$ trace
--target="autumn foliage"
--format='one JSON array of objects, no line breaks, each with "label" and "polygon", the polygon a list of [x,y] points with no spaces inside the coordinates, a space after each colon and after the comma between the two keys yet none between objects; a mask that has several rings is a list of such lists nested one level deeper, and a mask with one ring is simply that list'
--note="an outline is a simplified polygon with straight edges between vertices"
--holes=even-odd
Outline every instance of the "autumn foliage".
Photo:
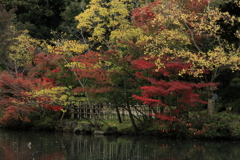
[{"label": "autumn foliage", "polygon": [[[159,126],[164,127],[175,122],[183,125],[188,117],[183,114],[202,109],[202,105],[208,105],[208,116],[212,115],[213,89],[218,85],[217,78],[225,68],[234,71],[240,68],[239,48],[220,36],[222,28],[217,24],[227,23],[233,26],[239,19],[219,8],[208,0],[159,0],[149,3],[141,1],[132,2],[127,0],[121,1],[117,0],[109,1],[91,0],[84,11],[74,18],[78,24],[74,35],[52,32],[56,35],[60,35],[56,39],[50,40],[46,43],[29,37],[26,32],[9,35],[9,39],[2,41],[2,44],[14,38],[5,52],[8,56],[1,61],[0,84],[0,102],[2,118],[0,120],[3,124],[8,124],[13,120],[30,122],[32,114],[40,120],[45,118],[48,111],[58,116],[62,113],[61,120],[65,114],[74,115],[81,105],[85,103],[89,112],[93,115],[94,126],[99,119],[94,116],[94,105],[98,103],[112,103],[121,118],[118,108],[120,106],[127,111],[135,131],[139,131],[135,121],[150,123],[152,119],[160,122]],[[136,111],[136,114],[131,113],[131,109],[139,109],[135,106],[150,108],[148,113]],[[239,33],[235,32],[235,38],[239,38]],[[12,33],[15,29],[8,26]],[[61,119],[57,116],[54,120]],[[83,117],[92,122],[88,117]]]},{"label": "autumn foliage", "polygon": [[[165,68],[159,70],[154,62],[155,57],[149,58],[151,57],[140,57],[139,59],[132,61],[133,67],[137,70],[136,75],[139,78],[147,80],[151,84],[145,86],[139,87],[142,91],[141,95],[133,95],[134,99],[142,101],[144,105],[148,105],[151,107],[162,106],[168,108],[167,110],[170,110],[170,115],[164,115],[163,113],[159,113],[155,112],[153,115],[163,120],[171,120],[169,121],[177,120],[177,115],[184,111],[188,111],[190,107],[196,107],[196,103],[201,103],[205,104],[208,103],[202,100],[200,94],[197,93],[198,90],[203,89],[210,86],[214,86],[217,84],[211,83],[196,83],[186,82],[175,78],[178,77],[179,70],[180,72],[183,68],[187,70],[191,65],[183,62],[184,61],[171,59],[170,57],[165,57],[163,61]],[[176,100],[173,102],[166,100],[167,96],[169,98],[173,98]]]},{"label": "autumn foliage", "polygon": [[[41,77],[44,75],[48,75],[47,70],[51,67],[47,61],[50,61],[43,58],[47,58],[48,55],[38,54],[35,59],[35,67],[32,67],[32,71],[29,71],[28,75],[20,74],[14,75],[6,71],[2,72],[0,76],[1,78],[0,82],[1,94],[1,98],[0,103],[3,109],[5,106],[5,113],[1,120],[2,123],[8,123],[12,119],[30,122],[28,115],[33,112],[39,112],[39,107],[43,107],[52,110],[57,111],[63,108],[60,106],[54,106],[50,105],[51,103],[51,97],[44,97],[40,96],[36,97],[33,96],[34,93],[43,89],[48,89],[56,87],[55,80],[47,77]],[[42,73],[38,72],[43,69],[47,72]]]}]

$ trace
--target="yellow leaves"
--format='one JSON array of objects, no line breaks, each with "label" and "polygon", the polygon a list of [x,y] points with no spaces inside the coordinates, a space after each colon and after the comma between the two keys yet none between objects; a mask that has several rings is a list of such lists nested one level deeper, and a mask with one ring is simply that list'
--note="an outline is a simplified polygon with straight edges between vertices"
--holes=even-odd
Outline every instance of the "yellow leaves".
[{"label": "yellow leaves", "polygon": [[[239,40],[240,38],[240,32],[238,31],[236,31],[235,35]],[[239,21],[240,23],[240,20]]]},{"label": "yellow leaves", "polygon": [[94,37],[98,37],[98,41],[100,41],[100,42],[104,40],[104,36],[102,35],[104,35],[106,31],[103,27],[102,29],[102,26],[99,25],[95,27],[92,35]]},{"label": "yellow leaves", "polygon": [[[115,42],[122,39],[118,39],[116,38],[121,38],[116,34],[121,35],[121,34],[123,30],[119,28],[123,28],[127,29],[123,26],[131,24],[130,23],[128,17],[129,17],[131,10],[132,9],[130,4],[131,0],[114,0],[106,2],[107,1],[97,0],[91,0],[85,11],[74,18],[80,23],[76,27],[80,29],[90,33],[92,37],[89,37],[89,41],[93,41],[93,43],[96,42],[104,44],[109,43],[107,44],[112,44],[117,43]],[[112,36],[112,31],[115,31]],[[110,33],[108,34],[105,33]]]},{"label": "yellow leaves", "polygon": [[60,111],[64,113],[65,112],[66,112],[68,111],[64,109],[60,109]]},{"label": "yellow leaves", "polygon": [[52,87],[54,88],[46,89],[37,90],[32,93],[33,95],[33,97],[44,96],[54,97],[55,96],[61,93],[65,90],[69,88],[66,87]]},{"label": "yellow leaves", "polygon": [[155,56],[156,56],[160,59],[155,63],[159,66],[163,64],[160,64],[160,60],[164,55],[168,55],[172,57],[176,57],[183,53],[185,54],[186,50],[184,48],[185,46],[190,44],[190,41],[187,35],[176,29],[171,30],[165,29],[162,32],[157,35],[154,35],[150,37],[145,37],[146,39],[144,40],[150,42],[146,44],[145,47],[145,52],[144,54]]},{"label": "yellow leaves", "polygon": [[216,32],[219,30],[220,26],[218,25],[216,25],[216,21],[220,19],[222,17],[227,16],[227,14],[224,14],[220,12],[218,8],[211,9],[209,8],[205,11],[207,12],[202,13],[201,20],[202,21],[198,24],[198,28],[195,28],[195,30],[198,34],[199,35],[206,33],[210,34],[211,35],[216,35]]},{"label": "yellow leaves", "polygon": [[217,36],[217,32],[220,28],[220,26],[216,24],[216,20],[217,21],[221,19],[224,20],[224,23],[228,23],[229,24],[234,25],[235,21],[240,22],[240,21],[239,17],[232,16],[227,12],[219,12],[221,11],[217,8],[207,8],[207,9],[203,14],[202,12],[201,23],[198,24],[199,28],[195,28],[195,31],[198,32],[199,35],[207,33],[216,37]]},{"label": "yellow leaves", "polygon": [[106,17],[110,14],[109,13],[107,8],[99,8],[99,14],[104,17]]},{"label": "yellow leaves", "polygon": [[36,49],[40,48],[43,49],[45,44],[40,42],[40,41],[34,39],[27,35],[27,31],[24,31],[23,33],[12,39],[13,44],[10,46],[10,50],[9,57],[14,63],[16,68],[20,67],[25,66],[25,67],[31,64],[33,58],[35,53],[34,53]]},{"label": "yellow leaves", "polygon": [[61,95],[59,99],[59,101],[67,101],[68,97],[68,95]]},{"label": "yellow leaves", "polygon": [[117,40],[126,41],[130,41],[134,38],[132,37],[136,37],[140,40],[138,41],[144,41],[145,39],[146,38],[142,38],[143,34],[143,30],[139,28],[133,28],[132,25],[121,25],[120,27],[112,31],[110,36],[110,40]]},{"label": "yellow leaves", "polygon": [[239,69],[240,61],[239,53],[234,52],[230,53],[228,53],[223,50],[218,46],[212,50],[207,51],[209,52],[203,53],[204,52],[193,53],[189,52],[185,54],[183,52],[180,56],[181,58],[186,59],[186,62],[192,64],[191,69],[192,70],[186,71],[182,70],[180,74],[188,73],[197,77],[202,75],[204,69],[215,70],[216,68],[227,67],[232,69],[233,70],[237,70]]},{"label": "yellow leaves", "polygon": [[84,64],[80,62],[69,62],[69,63],[65,65],[65,67],[74,68],[79,68],[84,69],[85,68],[85,64]]},{"label": "yellow leaves", "polygon": [[54,47],[49,45],[48,47],[48,51],[50,52],[54,52],[55,54],[59,54],[63,55],[70,56],[78,55],[84,53],[87,49],[88,51],[89,46],[88,44],[84,44],[80,41],[74,40],[61,40],[63,41],[58,40],[60,41],[56,41],[52,42],[57,46]]},{"label": "yellow leaves", "polygon": [[[47,89],[36,90],[30,93],[29,92],[29,97],[35,98],[39,98],[43,99],[45,98],[49,100],[49,101],[45,103],[49,103],[49,105],[59,105],[65,107],[66,107],[72,104],[73,103],[77,104],[76,105],[84,101],[85,101],[85,99],[84,97],[80,98],[78,93],[74,93],[67,87],[62,87],[58,86],[56,87],[55,87]],[[42,103],[42,101],[40,100],[36,102],[38,103]],[[67,111],[63,109],[60,111],[65,112]]]},{"label": "yellow leaves", "polygon": [[91,68],[87,67],[86,64],[85,64],[81,62],[70,62],[64,66],[66,67],[73,68],[86,69],[94,69],[101,68],[101,67],[100,63],[93,64],[92,63]]},{"label": "yellow leaves", "polygon": [[[234,25],[235,22],[240,20],[238,17],[230,16],[228,12],[222,13],[216,8],[212,8],[208,7],[202,12],[197,13],[193,13],[185,12],[183,8],[177,4],[171,4],[164,1],[164,3],[160,3],[155,10],[156,17],[149,23],[149,27],[157,29],[151,34],[145,32],[145,35],[141,35],[141,41],[146,41],[145,50],[144,54],[158,57],[155,62],[159,69],[165,67],[161,60],[166,55],[172,58],[181,58],[185,62],[191,64],[191,68],[187,70],[183,70],[179,72],[179,76],[186,73],[197,77],[202,76],[205,69],[214,70],[219,68],[226,67],[230,68],[234,70],[239,69],[240,57],[238,49],[234,48],[234,44],[229,44],[225,41],[220,39],[217,33],[219,30],[220,26],[216,24],[216,21],[222,18],[229,24]],[[214,43],[209,48],[201,50],[201,43]],[[201,42],[202,37],[206,38],[207,42]],[[240,34],[238,30],[235,34],[239,37]],[[164,29],[158,31],[158,28],[163,27]]]}]

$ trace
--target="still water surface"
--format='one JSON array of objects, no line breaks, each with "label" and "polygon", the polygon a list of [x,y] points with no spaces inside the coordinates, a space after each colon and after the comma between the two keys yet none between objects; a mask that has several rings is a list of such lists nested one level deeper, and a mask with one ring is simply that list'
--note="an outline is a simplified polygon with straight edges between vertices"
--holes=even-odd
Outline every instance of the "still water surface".
[{"label": "still water surface", "polygon": [[0,130],[0,159],[3,160],[240,160],[240,141],[205,141],[161,139],[149,137],[140,137],[122,136],[118,137],[108,136],[100,136],[78,135],[67,133],[57,133],[35,132]]}]

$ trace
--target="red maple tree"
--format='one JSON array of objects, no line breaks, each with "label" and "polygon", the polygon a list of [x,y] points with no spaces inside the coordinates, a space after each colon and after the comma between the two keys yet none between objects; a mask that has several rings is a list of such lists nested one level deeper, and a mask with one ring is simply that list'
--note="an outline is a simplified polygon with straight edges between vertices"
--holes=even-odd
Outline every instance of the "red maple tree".
[{"label": "red maple tree", "polygon": [[76,79],[80,81],[81,86],[78,87],[73,90],[75,92],[86,92],[90,94],[92,94],[103,93],[111,90],[111,86],[109,85],[110,83],[108,75],[110,71],[103,67],[106,67],[106,64],[104,64],[103,58],[101,54],[98,52],[90,51],[80,56],[76,56],[70,60],[77,63],[81,66],[72,68],[71,70],[76,73]]},{"label": "red maple tree", "polygon": [[29,93],[43,89],[51,88],[57,86],[54,79],[46,77],[52,73],[51,69],[52,70],[56,70],[56,61],[60,57],[57,55],[48,55],[44,53],[39,53],[35,58],[33,62],[33,67],[28,73],[24,74],[17,74],[6,71],[0,72],[0,81],[1,97],[0,102],[1,108],[4,113],[3,117],[0,120],[3,124],[7,124],[12,119],[30,122],[28,115],[33,112],[38,112],[40,108],[35,106],[38,105],[41,107],[56,111],[57,111],[63,108],[60,106],[54,106],[50,105],[52,99],[44,97],[39,97],[33,98]]},{"label": "red maple tree", "polygon": [[[165,115],[164,110],[161,113],[157,112],[150,114],[162,120],[174,121],[181,119],[178,116],[181,112],[188,111],[190,107],[195,107],[199,103],[208,103],[201,99],[201,95],[196,92],[200,89],[210,86],[215,86],[218,84],[212,83],[196,83],[192,82],[180,81],[181,77],[178,76],[179,71],[183,69],[187,69],[192,65],[183,62],[178,59],[174,60],[169,57],[165,57],[162,61],[164,64],[165,68],[158,69],[154,62],[155,58],[153,57],[140,57],[139,59],[132,61],[132,66],[137,70],[135,75],[140,78],[145,80],[150,84],[140,87],[141,91],[142,89],[141,95],[133,95],[135,100],[139,100],[151,107],[162,106],[166,108],[167,107],[169,112]],[[172,97],[172,101],[168,100],[166,99],[171,99]]]}]

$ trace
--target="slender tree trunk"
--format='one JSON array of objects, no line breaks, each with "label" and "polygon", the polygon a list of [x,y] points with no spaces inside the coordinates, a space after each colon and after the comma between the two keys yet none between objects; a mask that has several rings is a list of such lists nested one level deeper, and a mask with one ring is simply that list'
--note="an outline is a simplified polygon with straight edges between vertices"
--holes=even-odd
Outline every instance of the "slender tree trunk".
[{"label": "slender tree trunk", "polygon": [[119,123],[122,123],[121,115],[120,114],[118,106],[116,106],[116,110]]},{"label": "slender tree trunk", "polygon": [[122,123],[121,114],[120,116],[119,106],[118,108],[119,104],[118,105],[117,100],[115,96],[115,94],[113,98],[114,98],[114,101],[116,109],[118,119],[119,123]]},{"label": "slender tree trunk", "polygon": [[213,91],[212,87],[209,87],[208,90],[208,98],[207,113],[210,118],[211,117],[213,112]]},{"label": "slender tree trunk", "polygon": [[[209,86],[207,89],[208,102],[207,109],[207,113],[208,117],[211,117],[213,113],[213,92],[214,88],[213,86]],[[214,82],[214,80],[218,77],[220,70],[221,69],[217,68],[212,71],[212,75],[210,81],[210,82]],[[206,78],[205,76],[206,82],[208,82],[207,80],[207,76]]]},{"label": "slender tree trunk", "polygon": [[93,116],[93,120],[94,128],[97,129],[98,127],[97,118],[95,113],[94,112],[94,106],[90,101],[89,99],[88,102],[92,116]]},{"label": "slender tree trunk", "polygon": [[127,89],[126,80],[125,82],[125,97],[128,113],[129,111],[129,116],[133,127],[136,133],[138,130],[139,130],[136,124],[132,113],[131,110],[129,102],[129,98],[128,95],[129,97]]},{"label": "slender tree trunk", "polygon": [[138,130],[139,130],[135,122],[133,115],[131,111],[130,105],[127,103],[127,107],[129,114],[130,119],[133,127],[136,133]]},{"label": "slender tree trunk", "polygon": [[65,115],[65,112],[63,112],[61,116],[60,121],[62,121]]},{"label": "slender tree trunk", "polygon": [[[88,92],[85,92],[85,94],[87,101],[90,111],[91,112],[92,112],[93,119],[94,123],[93,123],[95,128],[99,127],[98,126],[97,122],[97,118],[95,114],[94,113],[94,107],[92,103],[88,94]],[[78,82],[82,88],[85,88],[85,86],[79,78],[78,81]],[[68,59],[63,58],[68,65],[70,63],[66,60]],[[75,76],[76,78],[77,76],[77,75],[75,71],[73,71],[73,72]]]}]

